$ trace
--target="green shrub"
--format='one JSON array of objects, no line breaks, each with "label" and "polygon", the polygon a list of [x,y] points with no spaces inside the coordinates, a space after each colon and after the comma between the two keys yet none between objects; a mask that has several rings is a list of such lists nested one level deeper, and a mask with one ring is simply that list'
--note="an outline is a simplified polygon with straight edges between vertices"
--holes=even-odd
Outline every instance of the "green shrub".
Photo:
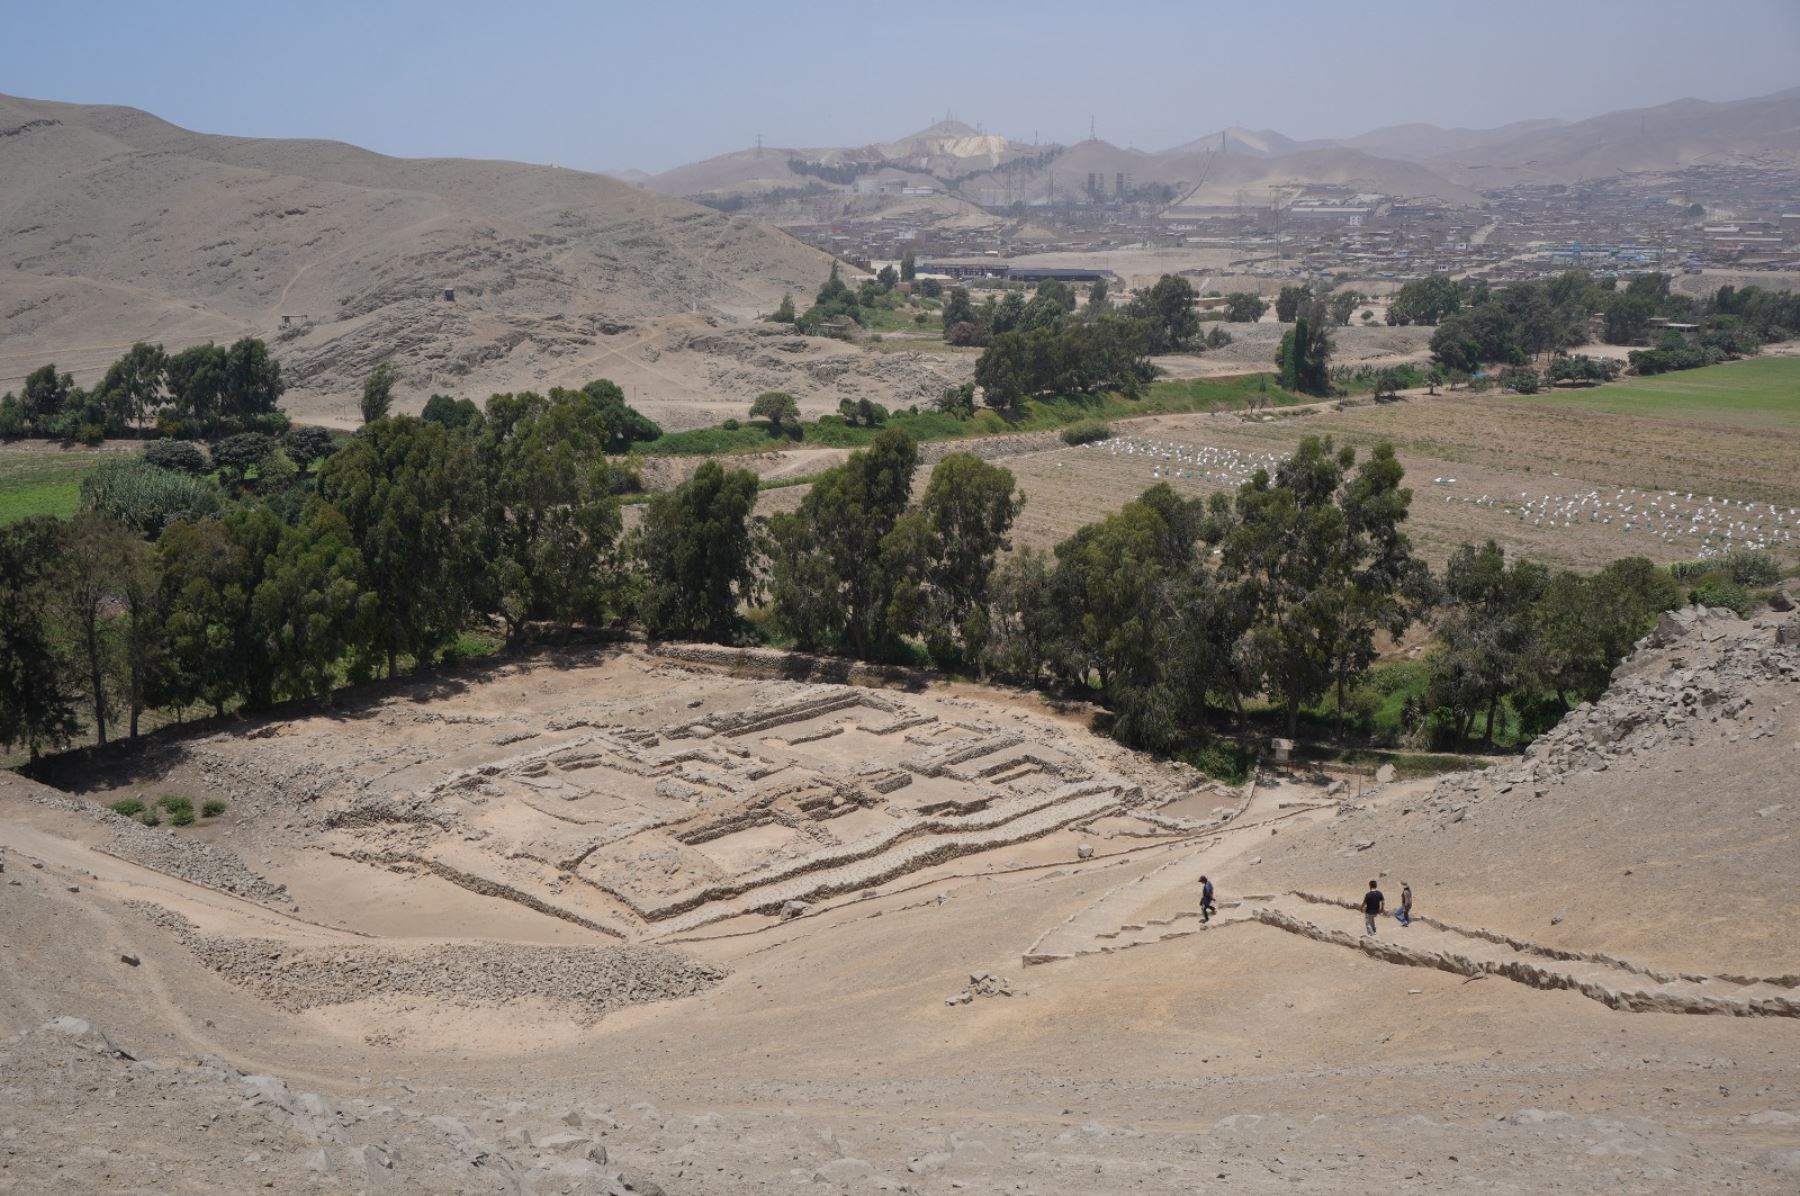
[{"label": "green shrub", "polygon": [[144,461],[156,467],[188,475],[199,475],[207,472],[207,460],[200,448],[191,442],[176,440],[155,440],[146,445],[141,455]]},{"label": "green shrub", "polygon": [[1763,551],[1740,549],[1727,554],[1715,563],[1732,582],[1740,586],[1753,587],[1774,585],[1781,578],[1781,569],[1772,555]]},{"label": "green shrub", "polygon": [[1708,607],[1724,607],[1732,610],[1742,617],[1748,617],[1756,604],[1750,592],[1742,585],[1721,574],[1712,574],[1689,592],[1689,602]]},{"label": "green shrub", "polygon": [[1503,380],[1506,387],[1516,393],[1523,395],[1533,395],[1540,391],[1540,379],[1538,374],[1531,370],[1518,370],[1504,376]]},{"label": "green shrub", "polygon": [[738,431],[741,425],[738,420],[734,418],[727,418],[721,425],[724,430],[729,431]]},{"label": "green shrub", "polygon": [[1250,750],[1237,743],[1219,740],[1178,753],[1178,758],[1212,778],[1232,784],[1240,784],[1248,779],[1254,756]]},{"label": "green shrub", "polygon": [[1062,430],[1061,437],[1065,444],[1073,446],[1107,440],[1111,438],[1112,432],[1109,424],[1102,420],[1091,420],[1070,425]]},{"label": "green shrub", "polygon": [[143,812],[138,818],[141,823],[148,827],[155,827],[159,825],[161,820],[154,810],[150,809]]},{"label": "green shrub", "polygon": [[[1357,733],[1366,735],[1375,729],[1377,720],[1383,711],[1386,696],[1371,686],[1356,686],[1346,694],[1343,712],[1344,723],[1347,728]],[[1334,721],[1337,717],[1337,711],[1334,704],[1328,715]]]},{"label": "green shrub", "polygon": [[166,795],[158,799],[157,804],[167,815],[172,826],[191,826],[195,820],[195,812],[191,799],[178,795]]},{"label": "green shrub", "polygon": [[117,814],[127,817],[132,817],[142,813],[145,807],[142,801],[134,798],[129,798],[112,803],[109,808]]},{"label": "green shrub", "polygon": [[177,520],[195,521],[218,511],[223,499],[217,486],[206,480],[155,466],[139,456],[122,456],[99,465],[81,484],[81,509],[102,511],[142,534],[158,535],[166,525]]},{"label": "green shrub", "polygon": [[214,818],[224,814],[228,806],[225,801],[218,799],[208,799],[203,802],[201,810],[202,818]]}]

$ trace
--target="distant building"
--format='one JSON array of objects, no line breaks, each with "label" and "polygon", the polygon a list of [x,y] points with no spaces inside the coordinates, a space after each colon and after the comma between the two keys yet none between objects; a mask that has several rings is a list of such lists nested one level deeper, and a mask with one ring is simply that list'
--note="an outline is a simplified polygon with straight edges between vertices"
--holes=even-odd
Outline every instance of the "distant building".
[{"label": "distant building", "polygon": [[1011,281],[1036,282],[1054,280],[1068,282],[1090,283],[1114,277],[1110,271],[1095,269],[1064,267],[1034,267],[1030,268],[1009,268],[1007,276]]},{"label": "distant building", "polygon": [[957,280],[978,279],[996,279],[1032,283],[1053,280],[1076,283],[1090,283],[1115,277],[1111,271],[1076,267],[1014,267],[1002,260],[952,260],[948,261],[919,261],[916,265],[916,274]]}]

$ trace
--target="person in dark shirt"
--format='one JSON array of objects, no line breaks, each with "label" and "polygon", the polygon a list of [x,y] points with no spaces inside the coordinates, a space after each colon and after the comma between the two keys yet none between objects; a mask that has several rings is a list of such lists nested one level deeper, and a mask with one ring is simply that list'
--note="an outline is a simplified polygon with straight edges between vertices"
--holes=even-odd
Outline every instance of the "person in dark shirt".
[{"label": "person in dark shirt", "polygon": [[1362,906],[1365,919],[1365,933],[1371,936],[1377,934],[1375,919],[1383,911],[1385,899],[1376,880],[1370,880],[1368,890],[1363,897]]},{"label": "person in dark shirt", "polygon": [[1214,887],[1209,878],[1203,875],[1200,879],[1202,890],[1202,899],[1201,910],[1203,923],[1209,922],[1211,916],[1216,910],[1214,903]]},{"label": "person in dark shirt", "polygon": [[1413,899],[1409,883],[1403,882],[1399,905],[1395,917],[1399,924],[1403,927],[1410,925]]}]

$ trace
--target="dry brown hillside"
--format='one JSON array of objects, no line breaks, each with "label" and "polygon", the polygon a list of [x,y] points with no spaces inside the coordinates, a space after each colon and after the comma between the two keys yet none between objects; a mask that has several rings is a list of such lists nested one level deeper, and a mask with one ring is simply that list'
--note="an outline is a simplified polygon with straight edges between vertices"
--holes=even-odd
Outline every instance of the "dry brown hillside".
[{"label": "dry brown hillside", "polygon": [[[289,408],[303,416],[349,421],[360,377],[378,360],[390,356],[402,372],[401,407],[416,407],[433,390],[481,396],[495,390],[578,383],[607,372],[616,348],[660,336],[666,319],[723,327],[771,309],[785,290],[808,294],[830,268],[827,257],[780,232],[595,174],[512,162],[392,158],[333,142],[235,138],[190,132],[134,109],[0,99],[0,355],[0,390],[49,359],[86,381],[135,339],[159,340],[170,347],[249,334],[271,338],[290,381]],[[665,361],[659,371],[640,370],[634,396],[652,408],[706,394],[706,376]]]},{"label": "dry brown hillside", "polygon": [[1470,187],[1502,186],[1525,182],[1573,183],[1610,174],[1678,170],[1695,166],[1750,166],[1792,169],[1800,160],[1800,88],[1740,101],[1718,103],[1687,99],[1660,106],[1615,112],[1570,124],[1528,130],[1506,141],[1485,141],[1426,160],[1432,169]]}]

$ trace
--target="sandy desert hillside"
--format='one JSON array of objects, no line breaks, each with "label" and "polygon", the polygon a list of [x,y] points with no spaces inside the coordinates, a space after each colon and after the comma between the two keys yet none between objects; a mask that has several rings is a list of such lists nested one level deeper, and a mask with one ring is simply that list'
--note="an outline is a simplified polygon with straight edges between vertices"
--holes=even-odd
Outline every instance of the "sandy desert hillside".
[{"label": "sandy desert hillside", "polygon": [[1697,166],[1746,165],[1792,168],[1800,159],[1800,89],[1742,101],[1716,102],[1685,100],[1655,107],[1623,110],[1580,121],[1535,118],[1492,128],[1445,128],[1426,123],[1389,126],[1347,138],[1298,140],[1270,129],[1225,128],[1153,154],[1095,139],[1042,146],[985,134],[957,122],[946,122],[896,142],[853,149],[746,149],[667,171],[646,185],[674,196],[754,196],[778,189],[808,189],[825,194],[851,190],[857,182],[794,170],[792,160],[867,171],[900,170],[985,206],[1083,200],[1091,173],[1110,197],[1121,174],[1134,186],[1172,185],[1194,206],[1230,206],[1242,189],[1325,186],[1400,196],[1429,197],[1455,207],[1481,207],[1480,190],[1529,182],[1570,183],[1621,172],[1672,171]]},{"label": "sandy desert hillside", "polygon": [[1620,111],[1568,124],[1535,129],[1501,141],[1487,141],[1424,159],[1429,168],[1468,186],[1503,186],[1526,182],[1569,183],[1619,173],[1670,171],[1697,166],[1749,166],[1792,169],[1800,165],[1800,87],[1763,97],[1730,102],[1711,102],[1688,99],[1654,107]]},{"label": "sandy desert hillside", "polygon": [[[1668,614],[1595,705],[1581,707],[1525,755],[1438,779],[1267,767],[1241,788],[1123,750],[1032,695],[901,674],[874,676],[777,652],[700,647],[566,649],[343,694],[337,705],[167,731],[141,752],[63,759],[31,779],[0,773],[0,1088],[6,1101],[0,1191],[700,1194],[1248,1192],[1791,1193],[1800,1174],[1800,961],[1790,929],[1799,913],[1800,612],[1691,609]],[[146,828],[98,804],[174,791],[230,802],[226,815],[197,828]],[[1410,926],[1383,915],[1368,936],[1353,904],[1369,878],[1417,895]],[[1216,914],[1199,910],[1199,877],[1219,885]]]},{"label": "sandy desert hillside", "polygon": [[1196,183],[1168,210],[1172,216],[1180,214],[1184,206],[1219,207],[1232,205],[1247,191],[1252,202],[1260,194],[1266,200],[1268,187],[1297,190],[1317,184],[1365,193],[1431,199],[1453,207],[1478,208],[1485,202],[1478,193],[1417,164],[1380,157],[1356,149],[1329,147],[1266,157],[1204,155],[1194,158],[1169,160],[1162,169],[1171,179]]},{"label": "sandy desert hillside", "polygon": [[1506,141],[1533,133],[1555,128],[1566,122],[1554,118],[1519,121],[1494,128],[1442,127],[1421,121],[1379,128],[1336,142],[1338,146],[1360,150],[1383,157],[1412,161],[1419,161]]},{"label": "sandy desert hillside", "polygon": [[1299,142],[1277,131],[1268,129],[1254,130],[1234,126],[1216,131],[1163,151],[1158,156],[1173,158],[1217,151],[1225,154],[1261,158],[1275,157],[1308,149],[1323,148],[1333,143],[1326,141]]},{"label": "sandy desert hillside", "polygon": [[[1096,139],[1039,147],[967,131],[965,136],[951,136],[939,127],[892,144],[855,150],[745,149],[672,170],[650,180],[650,188],[687,197],[758,196],[779,190],[807,189],[821,194],[850,193],[858,186],[931,184],[967,201],[992,207],[1083,199],[1089,176],[1095,177],[1102,195],[1113,195],[1121,175],[1133,189],[1162,183],[1184,196],[1203,182],[1206,190],[1189,202],[1210,206],[1234,204],[1239,188],[1327,185],[1395,195],[1431,197],[1456,206],[1481,206],[1480,196],[1418,164],[1326,142],[1297,142],[1271,131],[1226,130],[1156,155]],[[793,161],[859,167],[864,173],[845,183],[793,168]]]},{"label": "sandy desert hillside", "polygon": [[[582,382],[606,374],[619,347],[661,338],[672,317],[691,329],[725,328],[773,308],[784,291],[810,293],[829,270],[829,258],[780,232],[594,174],[507,162],[393,159],[338,143],[222,137],[188,132],[139,111],[0,98],[0,330],[0,389],[51,358],[85,382],[135,339],[159,340],[169,347],[254,333],[271,339],[290,382],[289,409],[304,418],[351,421],[359,379],[378,360],[391,356],[402,373],[401,408],[416,407],[434,389],[483,397],[492,391]],[[644,406],[685,403],[704,391],[706,368],[666,362],[631,379]]]},{"label": "sandy desert hillside", "polygon": [[[647,187],[666,194],[684,196],[752,195],[776,189],[809,188],[825,191],[851,190],[858,178],[884,176],[889,183],[926,183],[963,177],[1042,152],[1037,146],[982,132],[959,121],[945,120],[893,141],[857,147],[821,148],[785,148],[761,146],[730,152],[668,170],[647,179]],[[795,165],[842,169],[842,175],[820,174]]]}]

